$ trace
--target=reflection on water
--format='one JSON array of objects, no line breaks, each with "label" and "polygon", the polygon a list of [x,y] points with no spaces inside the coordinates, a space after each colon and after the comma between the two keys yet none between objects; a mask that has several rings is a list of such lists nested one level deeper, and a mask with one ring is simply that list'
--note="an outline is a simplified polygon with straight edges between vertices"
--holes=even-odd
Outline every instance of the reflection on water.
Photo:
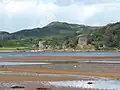
[{"label": "reflection on water", "polygon": [[110,64],[120,64],[120,61],[113,61],[115,60],[111,61],[102,61],[96,60],[98,61],[87,60],[81,61],[83,60],[77,61],[74,60],[74,61],[58,60],[56,61],[52,60],[54,61],[50,60],[52,61],[41,61],[37,62],[39,61],[35,62],[36,61],[32,62],[11,62],[13,61],[7,62],[0,62],[0,66],[3,65],[40,65],[44,64],[42,65],[49,64],[56,64],[54,63],[58,64],[63,63],[61,64],[65,64],[68,63],[66,64],[71,63],[97,63]]},{"label": "reflection on water", "polygon": [[37,65],[46,64],[50,64],[52,63],[39,62],[0,62],[0,65]]},{"label": "reflection on water", "polygon": [[[29,76],[55,76],[53,77],[62,76],[74,77],[78,79],[77,81],[73,80],[74,81],[21,81],[23,82],[17,81],[0,81],[0,87],[10,87],[14,85],[19,86],[26,86],[37,85],[48,86],[61,87],[82,88],[90,88],[106,90],[106,89],[111,90],[120,90],[120,80],[116,80],[109,78],[102,77],[88,76],[80,75],[64,74],[42,74],[34,73],[20,72],[4,71],[0,71],[0,75],[20,75],[24,76],[22,75]],[[92,84],[88,84],[88,82],[92,82]]]},{"label": "reflection on water", "polygon": [[[96,89],[107,90],[105,89],[110,90],[120,90],[120,81],[116,80],[107,80],[109,81],[103,80],[96,80],[98,81],[92,80],[94,81],[30,81],[18,82],[8,81],[10,82],[1,81],[0,84],[1,87],[6,86],[7,87],[11,87],[13,85],[17,85],[15,86],[19,85],[17,86],[24,85],[22,86],[35,85],[49,86],[60,87],[69,87],[74,88],[72,87],[77,88],[90,88],[94,89],[92,88]],[[90,84],[89,86],[88,82],[92,82],[94,84]]]},{"label": "reflection on water", "polygon": [[104,61],[100,60],[99,62],[99,60],[95,61],[91,61],[93,60],[89,61],[85,60],[87,61],[78,61],[80,62],[93,63],[97,63],[110,64],[120,64],[120,61],[114,61],[116,60],[110,61]]},{"label": "reflection on water", "polygon": [[120,90],[120,81],[112,80],[105,81],[104,80],[100,80],[96,81],[91,81],[90,82],[94,83],[89,85],[88,83],[89,81],[61,81],[57,82],[59,81],[52,82],[48,82],[47,85],[50,85],[58,87],[69,87],[82,88],[88,88],[101,89],[109,89],[116,90]]}]

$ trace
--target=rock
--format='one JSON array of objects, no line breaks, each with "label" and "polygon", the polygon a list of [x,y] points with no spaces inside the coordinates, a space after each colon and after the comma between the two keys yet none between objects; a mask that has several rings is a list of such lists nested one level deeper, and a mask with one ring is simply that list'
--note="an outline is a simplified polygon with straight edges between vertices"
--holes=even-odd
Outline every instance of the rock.
[{"label": "rock", "polygon": [[89,82],[86,84],[93,84],[93,82]]},{"label": "rock", "polygon": [[42,87],[40,88],[36,88],[36,90],[51,90],[51,88],[46,88]]},{"label": "rock", "polygon": [[22,86],[11,86],[12,89],[18,89],[21,88],[19,89],[24,88],[26,87]]}]

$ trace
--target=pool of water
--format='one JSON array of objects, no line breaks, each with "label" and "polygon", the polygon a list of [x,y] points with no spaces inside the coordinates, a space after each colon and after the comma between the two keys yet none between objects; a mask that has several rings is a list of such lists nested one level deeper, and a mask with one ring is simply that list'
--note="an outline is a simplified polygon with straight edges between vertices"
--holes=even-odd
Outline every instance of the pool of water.
[{"label": "pool of water", "polygon": [[[21,81],[0,81],[0,87],[10,87],[14,85],[21,86],[21,85],[24,86],[37,85],[38,87],[38,85],[54,87],[64,87],[79,88],[90,88],[94,89],[107,90],[120,90],[120,80],[115,80],[111,78],[100,77],[90,76],[79,75],[65,74],[44,74],[34,73],[20,72],[4,71],[0,71],[0,74],[3,75],[20,75],[24,76],[22,75],[29,76],[49,76],[51,77],[52,76],[54,77],[63,76],[73,77],[79,80],[65,81],[25,81],[19,82]],[[93,84],[88,84],[88,82],[90,82]]]},{"label": "pool of water", "polygon": [[53,60],[49,61],[39,61],[25,62],[13,62],[15,61],[3,62],[4,61],[0,62],[0,66],[5,65],[43,65],[56,64],[69,64],[70,62],[70,64],[74,63],[72,64],[77,63],[95,63],[108,64],[120,64],[120,61],[113,61],[115,60],[111,61],[98,61],[100,60],[94,61],[87,60],[81,61],[68,61],[64,60],[58,61],[60,60],[56,61],[51,61]]},{"label": "pool of water", "polygon": [[[104,89],[107,90],[105,89],[114,90],[120,90],[120,81],[114,80],[106,80],[108,81],[104,80],[100,80],[94,81],[95,80],[91,81],[56,81],[48,82],[44,85],[52,86],[61,87],[68,87],[83,88],[89,88],[100,89]],[[94,84],[88,84],[88,82],[92,82]]]},{"label": "pool of water", "polygon": [[[89,88],[90,90],[93,89],[91,90],[95,89],[98,90],[96,89],[105,90],[120,90],[120,81],[118,80],[86,80],[88,81],[84,80],[80,80],[76,81],[26,81],[22,82],[8,81],[0,81],[0,86],[2,87],[7,86],[5,87],[10,87],[14,85],[18,85],[18,86],[22,85],[24,86],[35,85],[39,86],[38,85],[42,86],[40,85],[45,86],[60,87],[64,87],[79,88]],[[88,84],[88,82],[92,82],[94,84]]]},{"label": "pool of water", "polygon": [[58,56],[56,55],[63,56],[120,56],[120,52],[0,52],[0,56]]},{"label": "pool of water", "polygon": [[80,62],[83,63],[81,62],[90,63],[97,63],[110,64],[120,64],[120,61],[114,61],[116,60],[111,61],[113,60],[109,61],[101,61],[103,60],[99,61],[100,60],[94,61],[95,60],[91,61],[93,60],[89,61],[91,60],[87,61],[79,61],[80,64]]},{"label": "pool of water", "polygon": [[5,65],[41,65],[50,64],[52,63],[42,62],[0,62],[0,66]]}]

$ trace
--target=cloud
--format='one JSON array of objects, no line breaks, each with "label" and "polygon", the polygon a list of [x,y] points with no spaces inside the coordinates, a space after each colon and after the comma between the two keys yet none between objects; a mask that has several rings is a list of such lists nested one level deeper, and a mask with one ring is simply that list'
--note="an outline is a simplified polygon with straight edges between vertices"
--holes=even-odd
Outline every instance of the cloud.
[{"label": "cloud", "polygon": [[90,4],[88,5],[95,4],[103,4],[108,3],[119,2],[119,0],[114,1],[112,0],[56,0],[55,4],[62,6],[64,6],[74,4],[83,4],[85,5]]},{"label": "cloud", "polygon": [[120,21],[120,16],[119,18],[120,14],[120,10],[119,12],[120,4],[119,3],[116,3],[112,4],[104,4],[100,6],[102,7],[100,12],[94,14],[93,17],[87,19],[85,23],[91,25],[103,25],[114,22]]},{"label": "cloud", "polygon": [[17,31],[22,29],[27,28],[42,27],[53,21],[62,21],[66,22],[82,24],[95,25],[103,25],[111,22],[118,21],[120,20],[119,15],[120,17],[120,10],[119,12],[120,4],[118,0],[117,2],[117,0],[113,2],[113,0],[10,0],[12,1],[7,0],[10,2],[0,2],[0,30],[5,30],[11,32]]},{"label": "cloud", "polygon": [[73,0],[77,3],[88,4],[98,4],[103,3],[101,4],[106,3],[110,3],[114,1],[112,0]]},{"label": "cloud", "polygon": [[11,1],[11,2],[6,5],[7,6],[2,7],[2,9],[0,13],[0,16],[3,16],[1,17],[0,18],[0,26],[1,30],[2,28],[6,30],[11,30],[12,33],[12,30],[16,30],[25,28],[29,28],[39,26],[40,28],[40,24],[42,26],[46,24],[46,22],[50,22],[55,18],[54,13],[55,9],[56,11],[57,6],[51,3],[48,3],[46,4],[42,2],[37,3],[32,1]]},{"label": "cloud", "polygon": [[56,0],[55,4],[62,6],[65,6],[73,4],[75,1],[73,0],[63,0],[65,1],[61,0]]}]

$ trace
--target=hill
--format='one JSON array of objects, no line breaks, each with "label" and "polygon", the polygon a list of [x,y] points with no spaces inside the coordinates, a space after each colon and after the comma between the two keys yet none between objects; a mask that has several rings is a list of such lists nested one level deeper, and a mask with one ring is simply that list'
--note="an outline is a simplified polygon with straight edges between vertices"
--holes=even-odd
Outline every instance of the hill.
[{"label": "hill", "polygon": [[[46,45],[48,44],[54,47],[61,47],[62,49],[63,45],[62,47],[63,43],[66,47],[73,48],[77,47],[76,46],[76,44],[77,36],[80,35],[86,34],[89,44],[94,46],[96,50],[103,49],[109,49],[120,48],[120,22],[108,24],[109,25],[95,27],[95,26],[80,25],[76,24],[71,24],[64,22],[52,22],[46,26],[41,28],[37,28],[21,30],[17,32],[12,33],[4,32],[0,32],[0,46],[9,47],[9,46],[18,47],[27,47],[38,46],[38,41],[42,39],[43,40],[45,41],[44,45]],[[76,35],[76,32],[80,32],[78,33]]]},{"label": "hill", "polygon": [[12,33],[11,35],[25,37],[49,37],[47,36],[54,37],[62,37],[72,35],[76,33],[76,31],[80,31],[82,33],[87,33],[89,29],[90,30],[95,28],[93,27],[82,25],[74,24],[70,24],[63,22],[52,22],[46,26],[42,28],[39,28],[27,29]]},{"label": "hill", "polygon": [[109,49],[116,48],[120,48],[120,22],[116,22],[118,23],[107,24],[109,25],[104,26],[99,29],[97,29],[89,33],[89,39],[91,39],[92,43],[93,44],[97,46],[98,47],[104,47],[104,48],[108,47]]},{"label": "hill", "polygon": [[[36,45],[40,39],[44,39],[42,40],[56,38],[58,39],[59,38],[64,38],[70,36],[75,36],[77,30],[78,31],[81,33],[88,33],[89,30],[92,30],[98,27],[93,27],[82,25],[75,24],[71,24],[63,22],[51,22],[51,23],[44,27],[40,28],[26,29],[18,31],[13,33],[5,32],[4,31],[0,32],[0,46],[3,47],[30,47]],[[55,43],[57,41],[56,39]]]}]

